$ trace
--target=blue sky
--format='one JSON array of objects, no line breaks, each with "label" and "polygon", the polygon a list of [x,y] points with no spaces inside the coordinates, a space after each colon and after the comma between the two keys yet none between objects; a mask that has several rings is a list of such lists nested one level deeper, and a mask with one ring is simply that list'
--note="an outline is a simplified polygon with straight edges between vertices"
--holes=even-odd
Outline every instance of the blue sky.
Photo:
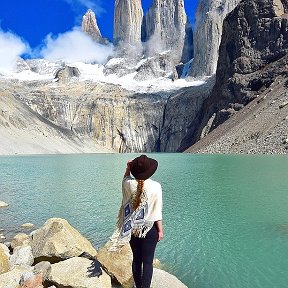
[{"label": "blue sky", "polygon": [[[104,46],[95,42],[88,36],[81,32],[81,27],[82,17],[90,7],[96,14],[97,21],[103,37],[109,38],[112,42],[113,30],[114,0],[0,0],[0,74],[6,71],[12,72],[17,70],[16,64],[19,57],[26,58],[42,58],[51,61],[56,61],[60,60],[69,63],[77,62],[105,64],[109,58],[114,56],[114,48],[112,44],[109,46]],[[195,11],[197,6],[198,0],[184,0],[186,11],[191,22],[193,25]],[[145,13],[152,3],[152,0],[142,0],[142,5]]]},{"label": "blue sky", "polygon": [[[68,31],[81,24],[82,17],[89,7],[95,11],[99,27],[103,36],[112,39],[113,27],[114,0],[2,0],[0,6],[0,28],[5,32],[11,32],[24,40],[33,48],[37,47],[41,44],[48,34],[57,35]],[[193,23],[195,10],[197,5],[198,0],[185,0],[185,7],[189,18]],[[143,8],[145,12],[151,4],[152,0],[142,0]]]}]

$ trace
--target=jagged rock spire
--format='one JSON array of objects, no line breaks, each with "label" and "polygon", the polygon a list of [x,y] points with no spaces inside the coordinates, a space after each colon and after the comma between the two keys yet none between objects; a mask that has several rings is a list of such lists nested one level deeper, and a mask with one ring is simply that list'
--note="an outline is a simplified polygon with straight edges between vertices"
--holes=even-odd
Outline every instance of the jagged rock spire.
[{"label": "jagged rock spire", "polygon": [[82,26],[82,31],[86,33],[92,37],[93,39],[94,40],[98,42],[103,42],[103,39],[101,33],[97,24],[95,13],[90,9],[88,9],[88,10],[84,16],[83,15]]},{"label": "jagged rock spire", "polygon": [[194,77],[209,76],[215,74],[216,72],[218,57],[218,52],[222,34],[222,26],[225,18],[237,5],[241,0],[200,0],[196,12],[194,34],[194,58],[189,75]]},{"label": "jagged rock spire", "polygon": [[141,0],[115,0],[114,17],[114,44],[116,45],[121,43],[130,45],[135,46],[141,45],[141,28],[143,17],[143,12]]},{"label": "jagged rock spire", "polygon": [[172,50],[173,52],[176,63],[181,61],[186,62],[192,58],[193,50],[193,40],[192,29],[186,14],[184,6],[184,0],[153,0],[152,4],[147,13],[143,22],[143,31],[142,35],[144,42],[153,39],[154,46],[158,44],[160,52],[167,50]]}]

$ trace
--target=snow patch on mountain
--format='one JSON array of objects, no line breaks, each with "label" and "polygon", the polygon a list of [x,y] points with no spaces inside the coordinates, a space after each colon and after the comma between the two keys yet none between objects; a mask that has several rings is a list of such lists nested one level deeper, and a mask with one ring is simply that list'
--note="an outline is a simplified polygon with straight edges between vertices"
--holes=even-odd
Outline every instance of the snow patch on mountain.
[{"label": "snow patch on mountain", "polygon": [[[124,88],[124,89],[141,93],[147,93],[172,90],[177,90],[184,87],[198,86],[205,83],[205,79],[194,81],[186,81],[185,79],[181,79],[173,81],[169,78],[160,77],[152,80],[140,81],[136,81],[134,78],[137,72],[134,72],[121,77],[117,76],[116,74],[104,75],[104,65],[98,64],[86,64],[81,62],[65,63],[61,61],[52,62],[44,59],[36,59],[26,61],[31,70],[22,70],[16,72],[6,71],[1,73],[0,78],[9,79],[13,79],[23,81],[55,81],[55,72],[66,65],[79,68],[80,73],[79,81],[87,81],[119,85]],[[122,61],[120,57],[109,61],[118,63]]]}]

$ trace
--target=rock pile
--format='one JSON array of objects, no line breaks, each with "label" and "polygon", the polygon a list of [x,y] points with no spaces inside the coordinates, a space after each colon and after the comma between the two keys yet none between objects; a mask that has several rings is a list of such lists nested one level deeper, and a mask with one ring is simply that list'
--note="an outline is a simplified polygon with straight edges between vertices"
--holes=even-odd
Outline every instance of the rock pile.
[{"label": "rock pile", "polygon": [[[131,252],[129,246],[119,252],[108,252],[110,241],[98,253],[89,241],[85,238],[64,219],[56,218],[52,218],[47,220],[42,227],[34,231],[29,236],[23,233],[15,236],[11,243],[0,244],[0,288],[41,288],[45,287],[54,288],[64,287],[75,288],[111,288],[113,282],[122,287],[131,288],[133,284],[131,269]],[[153,283],[154,287],[177,288],[183,288],[187,287],[175,277],[156,268],[154,271]]]}]

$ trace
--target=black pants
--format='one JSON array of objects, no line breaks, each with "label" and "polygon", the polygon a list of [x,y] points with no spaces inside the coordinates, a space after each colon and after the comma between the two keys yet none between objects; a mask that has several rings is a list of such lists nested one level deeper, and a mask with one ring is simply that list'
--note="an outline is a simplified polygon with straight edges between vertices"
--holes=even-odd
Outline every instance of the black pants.
[{"label": "black pants", "polygon": [[133,274],[134,281],[137,288],[150,288],[153,272],[153,262],[156,245],[158,241],[158,231],[155,224],[147,234],[145,238],[139,238],[132,235],[130,242],[130,244],[133,254],[132,270]]}]

